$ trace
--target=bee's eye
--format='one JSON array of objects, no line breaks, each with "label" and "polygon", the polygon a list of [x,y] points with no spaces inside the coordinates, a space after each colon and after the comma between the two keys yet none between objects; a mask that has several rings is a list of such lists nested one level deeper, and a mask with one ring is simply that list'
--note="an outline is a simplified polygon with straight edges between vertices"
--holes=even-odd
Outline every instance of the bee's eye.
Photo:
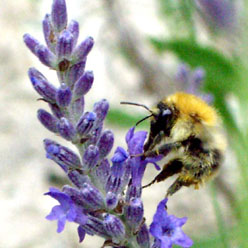
[{"label": "bee's eye", "polygon": [[161,116],[164,117],[165,117],[172,114],[171,110],[170,109],[166,109],[162,111]]}]

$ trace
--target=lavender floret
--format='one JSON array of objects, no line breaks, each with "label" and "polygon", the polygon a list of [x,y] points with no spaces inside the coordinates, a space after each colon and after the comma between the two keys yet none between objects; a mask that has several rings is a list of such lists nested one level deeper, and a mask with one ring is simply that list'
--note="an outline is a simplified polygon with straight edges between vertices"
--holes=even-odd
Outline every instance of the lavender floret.
[{"label": "lavender floret", "polygon": [[60,88],[57,90],[56,97],[56,101],[59,107],[65,107],[69,106],[70,103],[72,98],[72,94],[70,88],[64,84],[62,84]]},{"label": "lavender floret", "polygon": [[65,0],[54,0],[53,2],[51,14],[51,17],[53,25],[56,31],[59,32],[66,28],[67,24],[67,15],[66,4]]},{"label": "lavender floret", "polygon": [[69,141],[73,140],[76,134],[76,131],[72,123],[67,119],[63,117],[59,120],[57,127],[57,128],[59,132],[62,137]]},{"label": "lavender floret", "polygon": [[39,109],[37,115],[37,116],[40,121],[46,128],[52,132],[57,133],[59,129],[58,128],[58,119],[53,116],[48,112],[42,109]]}]

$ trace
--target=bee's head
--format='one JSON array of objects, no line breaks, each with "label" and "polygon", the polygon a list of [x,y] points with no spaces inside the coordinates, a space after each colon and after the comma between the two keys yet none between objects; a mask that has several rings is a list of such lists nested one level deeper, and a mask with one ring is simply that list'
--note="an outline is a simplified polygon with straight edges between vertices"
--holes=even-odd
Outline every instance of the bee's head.
[{"label": "bee's head", "polygon": [[177,112],[175,108],[161,101],[157,105],[154,109],[149,109],[147,106],[140,104],[128,102],[121,102],[121,104],[127,104],[131,105],[140,106],[144,108],[150,112],[150,115],[147,116],[142,119],[136,123],[136,126],[143,121],[149,118],[151,118],[150,127],[150,131],[148,140],[145,146],[145,150],[147,150],[154,145],[155,140],[159,139],[163,137],[168,136],[170,135],[170,131],[177,116]]}]

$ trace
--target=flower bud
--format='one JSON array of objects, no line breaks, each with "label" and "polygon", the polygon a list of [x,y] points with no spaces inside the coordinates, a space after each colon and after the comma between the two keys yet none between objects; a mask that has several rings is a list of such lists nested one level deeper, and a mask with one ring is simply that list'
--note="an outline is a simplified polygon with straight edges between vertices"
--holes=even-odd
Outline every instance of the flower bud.
[{"label": "flower bud", "polygon": [[76,48],[73,55],[77,61],[81,61],[85,59],[86,58],[88,54],[91,50],[94,44],[94,41],[92,37],[87,37],[84,41],[79,44]]},{"label": "flower bud", "polygon": [[125,216],[130,227],[135,231],[136,229],[141,223],[143,219],[144,210],[143,208],[143,204],[140,198],[131,198],[131,199],[128,206],[125,209]]},{"label": "flower bud", "polygon": [[82,198],[83,199],[85,208],[87,208],[91,210],[96,210],[104,208],[105,203],[104,198],[101,192],[95,187],[87,183],[84,183],[83,188],[80,190]]},{"label": "flower bud", "polygon": [[85,151],[83,158],[83,165],[84,169],[88,170],[93,169],[96,165],[99,159],[99,151],[98,147],[94,146],[95,145],[90,145],[90,147],[89,145]]},{"label": "flower bud", "polygon": [[64,58],[69,58],[72,52],[73,48],[73,36],[69,31],[65,30],[60,34],[60,35],[57,42],[56,49],[56,54],[57,56],[60,60]]},{"label": "flower bud", "polygon": [[129,202],[131,198],[139,198],[141,197],[142,189],[140,185],[133,184],[129,184],[128,189],[127,187],[126,197],[126,201]]},{"label": "flower bud", "polygon": [[87,135],[91,130],[93,126],[96,119],[96,114],[93,112],[86,112],[79,120],[76,127],[77,132],[82,136]]},{"label": "flower bud", "polygon": [[99,219],[92,216],[89,216],[87,223],[84,225],[83,226],[84,230],[90,235],[96,235],[106,238],[104,239],[109,239],[110,237],[107,233],[103,224],[103,221]]},{"label": "flower bud", "polygon": [[76,133],[76,131],[72,123],[67,119],[63,117],[59,120],[58,126],[58,130],[61,136],[67,140],[72,141]]},{"label": "flower bud", "polygon": [[107,156],[111,150],[113,146],[114,142],[114,136],[112,132],[113,131],[107,130],[103,132],[99,140],[98,145],[99,150],[100,154],[100,159],[101,159]]},{"label": "flower bud", "polygon": [[67,29],[73,36],[73,49],[76,46],[79,35],[79,23],[77,21],[73,20],[71,20],[69,24]]},{"label": "flower bud", "polygon": [[139,243],[140,248],[150,248],[150,244],[149,231],[146,225],[147,224],[143,224],[140,229],[137,235],[137,238],[136,238],[138,245]]},{"label": "flower bud", "polygon": [[116,195],[117,194],[115,194],[112,192],[108,192],[106,195],[106,204],[109,209],[113,209],[116,208],[116,207],[118,203],[118,199]]},{"label": "flower bud", "polygon": [[58,106],[62,107],[66,107],[70,104],[72,96],[72,94],[70,88],[64,84],[62,84],[60,88],[57,91],[56,97],[56,101],[58,105]]},{"label": "flower bud", "polygon": [[53,25],[57,33],[58,32],[59,32],[66,28],[67,24],[67,15],[66,4],[65,0],[54,0],[53,2],[51,14],[51,17]]},{"label": "flower bud", "polygon": [[64,115],[64,114],[56,103],[48,103],[49,106],[54,116],[55,116],[59,119],[63,117]]},{"label": "flower bud", "polygon": [[52,132],[56,133],[58,132],[58,128],[57,126],[58,122],[57,118],[56,118],[48,112],[47,111],[43,109],[39,109],[37,115],[37,116],[39,120],[46,128]]},{"label": "flower bud", "polygon": [[107,233],[107,234],[111,236],[114,242],[116,242],[116,243],[124,238],[125,234],[125,228],[122,222],[119,218],[115,216],[110,214],[106,214],[104,217],[104,219],[103,224]]},{"label": "flower bud", "polygon": [[109,108],[109,104],[106,99],[104,99],[94,104],[93,111],[94,112],[96,113],[97,117],[97,125],[99,125],[105,118],[107,114]]},{"label": "flower bud", "polygon": [[54,31],[51,23],[51,16],[47,14],[46,15],[42,23],[43,27],[43,32],[46,43],[48,47],[51,51],[54,51],[55,37]]},{"label": "flower bud", "polygon": [[199,88],[201,82],[204,80],[205,76],[205,70],[202,68],[199,67],[195,69],[193,73],[192,80],[192,85],[194,85],[194,87]]},{"label": "flower bud", "polygon": [[40,44],[35,47],[35,54],[43,64],[51,68],[54,68],[56,60],[55,56],[48,48],[41,44]]},{"label": "flower bud", "polygon": [[75,84],[73,94],[73,98],[76,99],[77,99],[86,94],[91,88],[93,83],[94,77],[93,72],[91,71],[86,71],[77,81]]},{"label": "flower bud", "polygon": [[80,62],[75,64],[69,68],[68,76],[68,80],[69,84],[68,86],[72,89],[75,83],[83,74],[85,70],[86,60],[87,59],[85,59]]},{"label": "flower bud", "polygon": [[123,177],[124,172],[125,168],[123,164],[126,160],[128,156],[127,152],[121,147],[117,147],[116,151],[115,151],[114,155],[111,159],[111,160],[113,164],[111,168],[111,174],[116,177]]},{"label": "flower bud", "polygon": [[104,189],[108,178],[110,174],[110,165],[107,159],[103,159],[105,160],[102,160],[100,164],[97,167],[95,171],[95,176],[99,182],[99,184],[103,185]]},{"label": "flower bud", "polygon": [[116,194],[120,193],[122,190],[122,179],[120,177],[116,177],[112,175],[110,175],[107,180],[105,190],[107,192],[111,191],[112,192]]},{"label": "flower bud", "polygon": [[56,93],[57,89],[51,84],[48,81],[39,71],[34,68],[30,68],[28,72],[29,77],[32,84],[34,88],[40,95],[42,97],[49,102],[55,102]]},{"label": "flower bud", "polygon": [[33,37],[29,34],[24,34],[23,38],[24,42],[28,48],[29,48],[32,53],[36,55],[35,50],[36,46],[40,45],[40,42]]},{"label": "flower bud", "polygon": [[101,134],[103,127],[103,123],[101,124],[95,128],[94,126],[91,132],[90,138],[86,143],[86,145],[94,144],[95,145],[97,144]]},{"label": "flower bud", "polygon": [[78,121],[79,119],[82,115],[83,114],[85,105],[84,96],[80,97],[82,98],[77,99],[77,100],[72,102],[70,107],[70,111],[75,121]]},{"label": "flower bud", "polygon": [[44,146],[47,154],[47,158],[51,159],[60,165],[65,165],[69,170],[70,168],[81,169],[82,167],[79,157],[71,150],[69,148],[62,146],[52,140],[46,139],[44,141]]},{"label": "flower bud", "polygon": [[88,176],[86,175],[84,175],[80,173],[76,170],[70,170],[67,175],[68,175],[69,178],[73,184],[79,188],[79,189],[83,187],[84,183],[89,183],[91,182]]}]

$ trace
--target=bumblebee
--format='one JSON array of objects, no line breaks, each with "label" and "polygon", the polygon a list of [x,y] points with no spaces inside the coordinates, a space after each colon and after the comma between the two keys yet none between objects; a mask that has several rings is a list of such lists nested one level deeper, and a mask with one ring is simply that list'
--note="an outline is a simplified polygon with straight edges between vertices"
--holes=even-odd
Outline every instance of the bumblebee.
[{"label": "bumblebee", "polygon": [[168,188],[166,196],[167,197],[172,195],[184,186],[189,186],[193,185],[196,190],[200,185],[207,181],[215,175],[221,164],[226,144],[221,131],[221,121],[215,109],[199,98],[194,95],[181,92],[178,92],[160,101],[155,108],[151,109],[141,104],[126,102],[121,103],[126,104],[135,105],[143,107],[149,111],[150,115],[139,121],[136,125],[148,118],[150,119],[150,130],[148,138],[144,146],[144,153],[139,155],[144,158],[149,157],[154,157],[160,155],[166,156],[172,154],[172,158],[164,165],[162,171],[156,176],[152,182],[142,188],[148,187],[156,182],[160,182],[178,173],[178,176],[171,186]]}]

